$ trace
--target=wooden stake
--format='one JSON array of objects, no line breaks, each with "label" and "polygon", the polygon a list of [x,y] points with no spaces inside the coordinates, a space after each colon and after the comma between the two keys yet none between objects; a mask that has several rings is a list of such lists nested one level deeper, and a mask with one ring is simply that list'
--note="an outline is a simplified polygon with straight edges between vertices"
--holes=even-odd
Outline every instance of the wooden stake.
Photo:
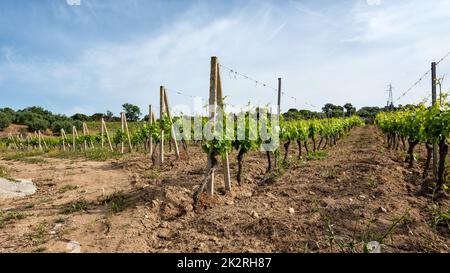
[{"label": "wooden stake", "polygon": [[[210,83],[209,106],[209,113],[210,121],[212,121],[212,130],[215,130],[216,117],[217,97],[217,68],[218,66],[217,57],[211,57],[211,66]],[[212,196],[214,195],[215,173],[214,168],[211,172],[211,176],[207,185],[207,191],[208,195]],[[208,160],[208,170],[212,165],[211,160],[209,155]]]},{"label": "wooden stake", "polygon": [[72,131],[73,148],[73,151],[76,151],[76,138],[78,138],[78,134],[77,130],[75,126],[73,126]]},{"label": "wooden stake", "polygon": [[[437,78],[436,73],[436,64],[434,61],[431,65],[432,88],[432,105],[434,106],[436,103],[437,98],[436,91]],[[438,174],[438,147],[436,143],[433,143],[433,147],[432,162],[433,166],[432,167],[433,173],[433,177],[436,181],[437,180]]]},{"label": "wooden stake", "polygon": [[[222,161],[223,169],[224,180],[225,186],[225,190],[230,191],[231,191],[231,180],[229,164],[229,157],[228,153],[227,153]],[[222,111],[223,115],[225,115],[223,99],[222,86],[220,74],[220,68],[218,64],[217,65],[217,98],[218,104],[220,108]]]},{"label": "wooden stake", "polygon": [[87,135],[86,124],[84,121],[82,125],[83,129],[84,143],[84,149],[86,152],[87,148],[87,144],[86,137]]},{"label": "wooden stake", "polygon": [[[151,127],[153,124],[153,115],[152,106],[150,103],[149,108],[149,126]],[[152,136],[150,131],[149,136],[149,148],[150,156],[152,156],[153,152],[153,141]]]},{"label": "wooden stake", "polygon": [[61,128],[61,134],[63,149],[63,151],[66,151],[65,141],[64,134],[64,130],[65,129]]},{"label": "wooden stake", "polygon": [[113,148],[111,140],[109,134],[105,121],[103,119],[102,123],[102,127],[103,127],[107,137],[108,142],[111,152],[113,152]]},{"label": "wooden stake", "polygon": [[[88,134],[90,136],[90,132],[88,127],[87,124],[85,124],[87,136]],[[90,138],[90,143],[91,149],[94,149],[94,145],[92,139]]]},{"label": "wooden stake", "polygon": [[104,124],[103,126],[104,122],[104,118],[102,118],[101,121],[101,147],[103,150],[104,146]]},{"label": "wooden stake", "polygon": [[164,115],[164,110],[165,106],[164,101],[164,86],[160,86],[160,122],[161,126],[160,141],[160,145],[159,162],[161,165],[164,161],[164,130],[162,124],[163,119]]},{"label": "wooden stake", "polygon": [[[124,116],[125,116],[123,112],[121,112],[121,131],[123,135],[124,132]],[[121,154],[125,153],[124,152],[124,147],[123,138],[121,141]]]},{"label": "wooden stake", "polygon": [[131,153],[133,149],[131,142],[131,139],[128,127],[128,124],[126,118],[125,113],[123,113],[125,126],[128,140],[130,151]]},{"label": "wooden stake", "polygon": [[168,100],[168,97],[165,88],[164,89],[164,102],[166,110],[169,120],[171,124],[171,132],[172,140],[174,144],[175,148],[176,158],[179,159],[179,151],[178,144],[176,140],[175,130],[174,127],[171,116],[170,111]]}]

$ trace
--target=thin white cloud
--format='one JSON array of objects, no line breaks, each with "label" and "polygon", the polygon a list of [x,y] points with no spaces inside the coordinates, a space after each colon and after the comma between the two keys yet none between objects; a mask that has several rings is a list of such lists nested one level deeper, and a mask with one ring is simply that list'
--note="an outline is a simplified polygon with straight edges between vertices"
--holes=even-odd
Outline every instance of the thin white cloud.
[{"label": "thin white cloud", "polygon": [[[50,100],[55,97],[66,98],[64,111],[69,114],[78,111],[96,112],[110,110],[117,111],[124,102],[135,103],[147,110],[147,103],[158,104],[159,86],[164,84],[169,89],[170,101],[172,105],[188,102],[187,98],[177,95],[177,91],[206,98],[209,87],[209,56],[217,55],[222,63],[275,87],[278,76],[283,77],[283,90],[290,96],[296,97],[297,101],[283,96],[283,110],[293,107],[302,108],[309,104],[320,106],[328,102],[343,104],[350,101],[359,107],[369,105],[384,105],[386,98],[385,85],[392,81],[398,91],[406,88],[429,66],[428,62],[449,50],[450,38],[442,35],[449,27],[450,5],[448,1],[436,1],[431,9],[423,1],[403,2],[394,5],[386,2],[376,8],[366,5],[357,4],[350,10],[328,11],[327,15],[306,9],[300,5],[300,9],[316,19],[298,17],[298,10],[285,9],[281,18],[272,7],[265,5],[239,11],[210,21],[191,10],[153,36],[145,35],[121,42],[103,42],[79,52],[78,57],[69,61],[25,59],[14,48],[3,49],[1,58],[10,61],[0,63],[1,84],[6,82],[18,83],[36,88],[32,91]],[[228,102],[234,104],[244,104],[249,101],[267,103],[276,101],[276,93],[243,79],[236,79],[224,70],[222,75],[225,95],[229,96]],[[333,27],[325,28],[323,24],[311,24],[320,16],[334,23]],[[411,95],[411,101],[418,100],[420,94]]]}]

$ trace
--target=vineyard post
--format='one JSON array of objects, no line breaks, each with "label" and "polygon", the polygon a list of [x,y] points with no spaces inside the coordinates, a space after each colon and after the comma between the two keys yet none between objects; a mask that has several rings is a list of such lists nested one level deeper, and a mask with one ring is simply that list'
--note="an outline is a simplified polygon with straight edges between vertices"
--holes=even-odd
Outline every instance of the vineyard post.
[{"label": "vineyard post", "polygon": [[65,129],[61,128],[61,134],[63,149],[63,151],[66,151],[65,142],[64,134],[64,130]]},{"label": "vineyard post", "polygon": [[107,138],[110,148],[111,152],[113,152],[112,142],[111,141],[108,130],[106,124],[104,120],[102,120],[102,127],[103,127],[106,134]]},{"label": "vineyard post", "polygon": [[101,118],[101,147],[103,150],[104,146],[104,129],[103,125],[104,121],[104,118]]},{"label": "vineyard post", "polygon": [[123,113],[124,118],[124,122],[127,135],[130,151],[131,153],[133,149],[133,147],[132,146],[130,134],[128,125],[125,113]]},{"label": "vineyard post", "polygon": [[121,154],[125,153],[124,152],[124,146],[123,139],[124,129],[125,131],[124,126],[124,112],[121,112],[121,131],[122,135],[121,140]]},{"label": "vineyard post", "polygon": [[[437,82],[436,75],[436,63],[434,62],[432,62],[431,67],[432,87],[432,105],[434,106],[436,103],[436,80]],[[433,143],[433,157],[432,155],[433,160],[432,165],[433,163],[433,175],[434,179],[437,179],[437,175],[438,153],[438,148],[436,143]]]},{"label": "vineyard post", "polygon": [[83,126],[83,130],[84,142],[84,149],[86,152],[87,148],[87,142],[86,138],[87,134],[86,128],[86,124],[84,121],[82,125]]},{"label": "vineyard post", "polygon": [[76,128],[74,125],[72,128],[72,135],[73,151],[77,150],[76,149],[76,143],[75,136]]},{"label": "vineyard post", "polygon": [[[88,136],[90,136],[90,132],[88,127],[86,123],[85,122],[86,132]],[[91,149],[94,149],[94,146],[92,138],[90,138],[90,143]]]},{"label": "vineyard post", "polygon": [[160,138],[160,150],[159,157],[160,155],[159,161],[161,165],[164,161],[164,130],[163,126],[164,108],[164,86],[160,86],[160,123],[161,127]]},{"label": "vineyard post", "polygon": [[[217,70],[218,66],[217,57],[213,56],[211,59],[211,66],[210,83],[209,106],[209,113],[210,121],[212,121],[212,130],[215,131],[216,118],[217,96]],[[207,193],[211,196],[215,195],[214,194],[215,171],[211,169],[211,176],[208,182],[207,187]],[[208,168],[212,166],[211,157],[209,154],[208,159]]]},{"label": "vineyard post", "polygon": [[[225,187],[226,192],[227,191],[231,191],[231,180],[230,175],[229,160],[229,156],[226,152],[225,157],[222,161]],[[217,67],[217,98],[218,104],[223,114],[224,115],[225,115],[223,99],[222,86],[220,74],[220,68],[218,64]]]},{"label": "vineyard post", "polygon": [[[150,157],[152,156],[153,152],[153,141],[151,133],[151,130],[149,130],[149,147]],[[149,124],[150,128],[152,127],[153,123],[153,115],[152,106],[150,103],[149,108]]]},{"label": "vineyard post", "polygon": [[[282,79],[280,78],[278,78],[278,98],[277,109],[277,113],[279,121],[280,121],[281,117],[281,97],[282,93],[281,89]],[[281,151],[280,148],[281,143],[280,141],[276,151],[275,152],[275,168],[277,168],[279,162],[279,155]]]},{"label": "vineyard post", "polygon": [[164,89],[164,103],[166,110],[167,115],[169,119],[169,121],[171,125],[171,137],[175,147],[176,158],[179,159],[179,150],[178,145],[175,134],[175,129],[173,124],[168,101],[168,98],[165,87]]}]

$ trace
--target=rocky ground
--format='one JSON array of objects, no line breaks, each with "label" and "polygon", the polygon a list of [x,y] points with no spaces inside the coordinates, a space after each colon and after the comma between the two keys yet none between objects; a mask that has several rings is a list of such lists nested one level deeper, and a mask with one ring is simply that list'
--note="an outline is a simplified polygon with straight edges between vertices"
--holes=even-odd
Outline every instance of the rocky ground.
[{"label": "rocky ground", "polygon": [[[203,179],[206,165],[206,157],[198,147],[192,146],[179,162],[171,154],[162,167],[151,167],[151,161],[144,155],[135,155],[123,159],[100,162],[79,159],[61,159],[38,157],[33,160],[7,161],[1,158],[0,166],[11,177],[18,179],[32,179],[37,186],[37,193],[27,197],[0,200],[0,252],[249,252],[362,252],[366,243],[374,240],[382,242],[382,252],[450,252],[450,233],[448,227],[439,220],[439,211],[449,211],[450,199],[445,195],[433,198],[429,193],[424,192],[419,172],[423,157],[410,170],[404,162],[404,152],[387,150],[376,127],[368,126],[353,129],[348,135],[320,156],[307,160],[297,160],[297,151],[293,148],[288,165],[281,175],[272,180],[265,179],[266,161],[264,153],[254,152],[245,158],[243,185],[234,187],[232,193],[224,193],[223,179],[219,174],[216,197],[201,199],[203,205],[193,210],[192,194]],[[236,172],[235,153],[230,156],[232,177]]]}]

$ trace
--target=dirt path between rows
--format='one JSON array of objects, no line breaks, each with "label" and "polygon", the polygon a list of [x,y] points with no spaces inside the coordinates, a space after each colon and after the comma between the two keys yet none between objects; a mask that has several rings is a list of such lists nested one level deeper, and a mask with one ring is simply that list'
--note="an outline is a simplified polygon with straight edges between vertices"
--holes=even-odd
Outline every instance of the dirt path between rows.
[{"label": "dirt path between rows", "polygon": [[[364,243],[387,235],[382,246],[382,252],[449,252],[450,238],[448,228],[431,228],[430,197],[420,194],[420,181],[416,174],[418,169],[408,170],[399,153],[386,150],[378,130],[373,125],[355,129],[336,146],[329,149],[326,157],[309,161],[297,160],[295,149],[291,153],[290,163],[283,174],[270,184],[261,184],[266,166],[265,156],[256,151],[245,159],[244,184],[234,190],[232,194],[223,194],[219,176],[218,193],[209,208],[198,213],[193,211],[191,195],[202,179],[206,164],[205,157],[198,147],[190,147],[189,160],[177,162],[171,157],[163,167],[150,168],[150,161],[142,156],[126,160],[101,162],[46,159],[50,162],[38,165],[0,160],[0,165],[8,166],[16,178],[38,178],[38,193],[30,197],[9,201],[0,201],[0,208],[5,216],[8,212],[20,212],[26,215],[9,221],[0,226],[0,252],[27,252],[32,251],[65,252],[69,241],[80,242],[82,252],[321,252],[362,251]],[[61,210],[82,197],[86,202],[86,209],[65,215]],[[115,212],[104,199],[114,193],[121,192],[117,202],[120,209]],[[440,202],[441,207],[449,208],[448,199]],[[231,163],[232,176],[236,171],[236,163]],[[76,185],[75,189],[64,191],[68,185]]]}]

